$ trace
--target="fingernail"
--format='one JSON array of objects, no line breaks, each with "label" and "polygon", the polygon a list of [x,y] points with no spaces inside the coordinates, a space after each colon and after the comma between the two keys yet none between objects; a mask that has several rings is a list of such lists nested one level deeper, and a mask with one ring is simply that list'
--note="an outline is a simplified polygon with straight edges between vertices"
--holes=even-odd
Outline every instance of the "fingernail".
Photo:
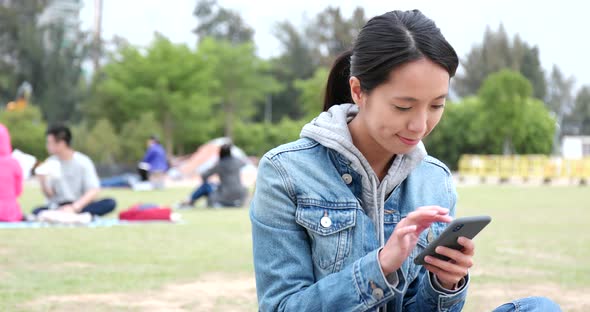
[{"label": "fingernail", "polygon": [[442,249],[441,247],[437,247],[435,250],[435,252],[439,253],[443,250]]},{"label": "fingernail", "polygon": [[432,261],[432,257],[431,256],[427,256],[424,258],[426,262],[430,263]]}]

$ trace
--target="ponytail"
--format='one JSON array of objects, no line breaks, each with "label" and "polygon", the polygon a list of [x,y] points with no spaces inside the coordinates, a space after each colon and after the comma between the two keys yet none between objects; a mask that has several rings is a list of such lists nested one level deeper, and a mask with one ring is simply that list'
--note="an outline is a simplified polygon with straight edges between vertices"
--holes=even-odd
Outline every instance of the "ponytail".
[{"label": "ponytail", "polygon": [[350,91],[349,83],[350,73],[350,61],[352,54],[352,49],[344,52],[339,56],[336,59],[329,74],[325,92],[323,111],[327,111],[331,106],[347,103],[353,103]]},{"label": "ponytail", "polygon": [[396,67],[409,62],[424,58],[431,60],[446,69],[450,77],[454,76],[459,63],[456,52],[444,37],[434,22],[417,10],[410,11],[394,11],[372,18],[360,31],[354,43],[352,50],[344,52],[336,59],[328,77],[324,100],[324,111],[335,105],[346,103],[353,103],[348,80],[353,76],[359,78],[361,90],[368,93],[380,85],[388,81],[390,74]]}]

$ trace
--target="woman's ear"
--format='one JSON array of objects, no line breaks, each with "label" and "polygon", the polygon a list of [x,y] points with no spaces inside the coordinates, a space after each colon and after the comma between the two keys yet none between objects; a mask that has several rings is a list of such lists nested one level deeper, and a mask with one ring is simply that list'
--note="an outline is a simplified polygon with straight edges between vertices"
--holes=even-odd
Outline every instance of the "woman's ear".
[{"label": "woman's ear", "polygon": [[351,77],[350,77],[349,81],[351,96],[355,104],[360,107],[364,106],[364,95],[362,91],[360,81],[357,77],[353,76]]}]

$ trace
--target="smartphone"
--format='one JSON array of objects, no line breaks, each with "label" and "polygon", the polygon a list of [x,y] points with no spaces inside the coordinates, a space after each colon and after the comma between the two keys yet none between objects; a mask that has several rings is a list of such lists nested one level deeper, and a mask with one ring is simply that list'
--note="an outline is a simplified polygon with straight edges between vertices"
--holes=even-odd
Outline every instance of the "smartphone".
[{"label": "smartphone", "polygon": [[445,261],[449,260],[448,257],[438,254],[435,251],[436,247],[443,246],[457,250],[461,250],[463,247],[457,242],[458,238],[462,236],[467,238],[472,239],[491,222],[491,216],[472,216],[470,217],[464,217],[453,220],[441,234],[433,241],[414,259],[414,263],[420,265],[425,265],[424,257],[428,256],[432,256]]}]

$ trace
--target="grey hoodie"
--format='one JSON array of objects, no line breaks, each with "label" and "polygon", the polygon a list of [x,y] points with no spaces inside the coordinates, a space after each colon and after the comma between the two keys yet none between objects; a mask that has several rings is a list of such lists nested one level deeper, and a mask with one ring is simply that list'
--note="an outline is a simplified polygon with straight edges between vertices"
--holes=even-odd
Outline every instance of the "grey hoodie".
[{"label": "grey hoodie", "polygon": [[367,160],[354,145],[349,129],[347,124],[358,114],[358,107],[354,104],[342,104],[333,106],[326,112],[322,112],[319,116],[303,127],[300,136],[304,138],[309,138],[339,153],[351,161],[352,169],[362,175],[362,205],[365,212],[371,219],[375,225],[380,244],[384,246],[384,201],[386,194],[388,194],[406,178],[412,170],[420,164],[427,154],[422,141],[409,154],[397,155],[383,180],[380,183],[378,177]]}]

